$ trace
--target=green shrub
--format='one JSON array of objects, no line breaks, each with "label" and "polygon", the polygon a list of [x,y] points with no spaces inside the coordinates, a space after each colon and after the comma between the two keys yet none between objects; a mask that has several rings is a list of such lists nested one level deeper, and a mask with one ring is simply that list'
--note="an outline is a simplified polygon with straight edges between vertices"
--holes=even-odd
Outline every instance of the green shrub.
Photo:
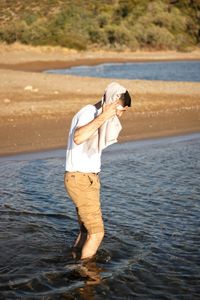
[{"label": "green shrub", "polygon": [[138,42],[142,47],[155,48],[160,50],[163,49],[171,49],[175,48],[175,44],[174,37],[166,28],[162,28],[154,25],[152,23],[150,26],[144,27],[144,26],[140,24],[141,25],[135,26],[135,30],[134,34]]},{"label": "green shrub", "polygon": [[4,28],[0,28],[0,41],[2,42],[4,41],[9,44],[13,43],[17,40],[15,31],[14,31],[12,26],[8,25],[7,24]]},{"label": "green shrub", "polygon": [[100,28],[91,28],[89,31],[89,39],[91,44],[93,44],[93,43],[97,45],[99,44],[100,46],[105,45],[108,43],[107,36],[105,30]]},{"label": "green shrub", "polygon": [[27,25],[30,25],[37,21],[38,17],[37,14],[31,13],[32,14],[29,13],[27,14],[26,14],[22,17],[24,21],[25,21]]},{"label": "green shrub", "polygon": [[9,22],[11,23],[2,27],[0,27],[0,39],[1,41],[5,41],[6,43],[11,44],[17,41],[20,41],[22,36],[27,29],[27,24],[26,26],[25,22],[15,21],[11,22]]},{"label": "green shrub", "polygon": [[[176,8],[169,9],[168,5],[160,1],[156,1],[149,4],[145,15],[141,16],[136,24],[132,28],[133,33],[139,44],[143,47],[147,47],[159,49],[173,49],[182,47],[184,43],[191,44],[191,40],[185,37],[185,33],[187,26],[187,18],[181,15],[180,11]],[[177,41],[176,36],[180,34],[182,31],[183,33],[179,41]]]},{"label": "green shrub", "polygon": [[59,45],[60,45],[64,47],[77,49],[78,50],[86,50],[87,48],[88,41],[82,36],[78,33],[74,32],[66,32],[66,31],[60,36]]},{"label": "green shrub", "polygon": [[116,25],[109,25],[105,27],[105,31],[108,43],[113,46],[117,43],[116,37],[118,28]]},{"label": "green shrub", "polygon": [[9,43],[17,41],[28,44],[37,45],[59,45],[79,49],[85,49],[89,46],[93,45],[107,48],[124,49],[129,48],[133,50],[135,49],[147,47],[158,49],[185,49],[200,42],[200,19],[199,15],[200,5],[197,0],[191,1],[187,0],[179,1],[157,0],[159,1],[139,0],[103,0],[99,1],[89,0],[58,0],[47,0],[39,1],[17,0],[17,4],[15,1],[5,1],[1,4],[0,19],[0,40]]},{"label": "green shrub", "polygon": [[169,30],[174,34],[175,34],[186,31],[187,27],[187,24],[188,20],[186,16],[182,15],[180,11],[176,8],[175,7],[171,9],[170,17],[170,21],[168,27]]},{"label": "green shrub", "polygon": [[102,28],[109,24],[111,21],[111,16],[107,13],[103,13],[101,14],[97,17],[97,21],[100,28]]},{"label": "green shrub", "polygon": [[52,44],[51,35],[51,34],[49,31],[47,26],[46,25],[46,19],[40,19],[27,28],[27,29],[23,34],[20,39],[21,42],[26,44],[39,45],[45,45]]},{"label": "green shrub", "polygon": [[188,51],[188,50],[192,45],[193,47],[195,43],[193,38],[187,34],[185,33],[181,33],[176,36],[176,49],[180,51],[184,51],[182,52]]}]

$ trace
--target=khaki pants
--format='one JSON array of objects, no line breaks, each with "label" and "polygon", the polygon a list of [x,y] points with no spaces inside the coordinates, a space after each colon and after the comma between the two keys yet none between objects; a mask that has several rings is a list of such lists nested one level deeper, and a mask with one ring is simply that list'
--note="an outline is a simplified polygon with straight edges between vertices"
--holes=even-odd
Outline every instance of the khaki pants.
[{"label": "khaki pants", "polygon": [[100,232],[104,232],[104,227],[102,217],[100,202],[100,186],[99,175],[92,173],[70,172],[66,172],[64,177],[65,185],[67,192],[74,203],[76,207],[79,221],[82,231],[86,230],[90,234],[98,233]]}]

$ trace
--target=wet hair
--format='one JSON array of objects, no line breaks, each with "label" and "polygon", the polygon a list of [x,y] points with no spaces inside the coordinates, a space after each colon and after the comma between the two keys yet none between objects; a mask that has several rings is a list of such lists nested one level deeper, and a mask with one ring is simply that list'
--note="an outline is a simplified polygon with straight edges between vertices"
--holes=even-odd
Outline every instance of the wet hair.
[{"label": "wet hair", "polygon": [[131,107],[131,99],[130,95],[128,91],[124,92],[126,93],[121,94],[120,99],[121,100],[123,101],[123,107],[127,106],[130,107]]}]

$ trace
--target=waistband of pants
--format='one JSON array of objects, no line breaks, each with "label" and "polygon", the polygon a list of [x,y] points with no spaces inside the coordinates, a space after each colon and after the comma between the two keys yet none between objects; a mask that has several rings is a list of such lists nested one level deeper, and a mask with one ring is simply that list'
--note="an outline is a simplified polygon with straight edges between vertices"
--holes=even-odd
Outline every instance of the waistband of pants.
[{"label": "waistband of pants", "polygon": [[75,172],[65,171],[65,175],[67,173],[76,175],[85,176],[90,175],[94,175],[99,176],[100,172],[97,173],[93,172],[86,172],[88,173],[84,172],[80,172],[76,171]]}]

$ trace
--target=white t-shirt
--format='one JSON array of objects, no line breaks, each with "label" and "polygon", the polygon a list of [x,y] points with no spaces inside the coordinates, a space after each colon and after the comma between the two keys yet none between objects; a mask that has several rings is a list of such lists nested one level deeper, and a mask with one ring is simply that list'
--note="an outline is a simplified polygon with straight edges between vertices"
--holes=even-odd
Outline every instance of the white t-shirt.
[{"label": "white t-shirt", "polygon": [[93,151],[87,151],[89,141],[86,141],[79,145],[75,144],[73,139],[75,130],[78,127],[84,126],[93,120],[97,115],[98,111],[94,105],[88,105],[84,107],[73,117],[69,133],[68,144],[66,155],[66,171],[73,172],[95,173],[100,172],[101,166],[101,152],[98,151],[98,147]]}]

